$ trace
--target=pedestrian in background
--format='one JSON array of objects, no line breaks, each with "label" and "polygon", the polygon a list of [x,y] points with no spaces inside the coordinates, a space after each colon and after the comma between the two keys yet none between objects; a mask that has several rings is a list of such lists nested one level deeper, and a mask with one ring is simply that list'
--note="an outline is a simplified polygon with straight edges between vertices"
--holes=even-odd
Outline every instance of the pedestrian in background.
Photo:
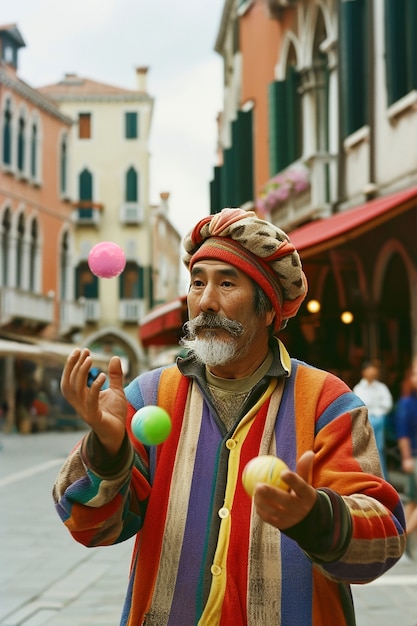
[{"label": "pedestrian in background", "polygon": [[393,406],[393,400],[392,395],[387,385],[379,380],[380,372],[379,364],[375,362],[367,361],[363,363],[361,371],[362,377],[360,381],[354,386],[353,390],[362,400],[368,409],[368,417],[374,432],[382,470],[384,477],[388,480],[388,472],[385,451],[385,429],[387,416]]},{"label": "pedestrian in background", "polygon": [[[197,223],[184,240],[186,266],[191,274],[187,299],[189,315],[182,344],[188,353],[174,364],[141,374],[124,389],[120,358],[112,357],[108,370],[109,388],[101,390],[106,377],[102,372],[88,388],[88,374],[93,362],[88,350],[74,350],[64,369],[61,386],[64,395],[91,429],[70,454],[54,485],[56,509],[75,539],[88,546],[115,544],[136,535],[129,586],[121,624],[128,626],[217,626],[221,625],[248,626],[346,626],[356,623],[349,584],[368,582],[382,575],[400,559],[405,547],[403,510],[397,491],[380,476],[378,454],[364,404],[340,378],[291,357],[276,335],[297,312],[308,290],[298,253],[283,230],[257,217],[252,211],[226,209]],[[130,421],[142,406],[158,404],[172,416],[172,433],[161,445],[145,445],[133,437]],[[265,483],[257,484],[252,499],[242,486],[242,473],[248,461],[262,453],[281,457],[290,469],[281,474],[290,491]]]},{"label": "pedestrian in background", "polygon": [[409,535],[417,530],[417,363],[414,363],[405,379],[403,388],[404,393],[397,402],[395,414],[395,423],[399,449],[401,454],[401,463],[403,472],[408,476],[406,491],[407,502],[405,504],[406,528]]}]

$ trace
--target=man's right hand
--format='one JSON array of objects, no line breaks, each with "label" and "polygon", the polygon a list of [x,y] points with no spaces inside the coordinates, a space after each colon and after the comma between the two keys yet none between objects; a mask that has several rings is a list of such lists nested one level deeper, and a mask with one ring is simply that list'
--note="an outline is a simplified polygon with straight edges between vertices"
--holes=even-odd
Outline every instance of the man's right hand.
[{"label": "man's right hand", "polygon": [[87,383],[88,373],[92,365],[92,359],[88,349],[76,349],[69,357],[64,368],[61,380],[61,390],[64,397],[73,407],[81,418],[92,428],[109,454],[117,454],[122,444],[125,434],[125,426],[127,410],[127,402],[123,387],[123,373],[119,357],[112,357],[109,363],[108,370],[109,385],[107,389],[101,390],[106,378],[106,373],[99,374],[95,381],[88,388]]}]

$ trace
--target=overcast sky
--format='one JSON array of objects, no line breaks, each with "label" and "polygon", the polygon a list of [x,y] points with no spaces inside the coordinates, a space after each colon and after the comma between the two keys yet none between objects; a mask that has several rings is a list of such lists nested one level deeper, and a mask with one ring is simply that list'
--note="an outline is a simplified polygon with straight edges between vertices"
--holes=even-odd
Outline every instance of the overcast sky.
[{"label": "overcast sky", "polygon": [[182,236],[201,217],[209,214],[209,183],[216,160],[216,115],[222,107],[223,94],[222,59],[214,50],[225,0],[71,0],[63,2],[58,0],[15,0],[1,3],[0,24],[16,23],[26,44],[20,51],[18,76],[34,87],[58,82],[67,73],[75,73],[101,82],[132,89],[136,88],[135,67],[148,66],[147,91],[155,99],[150,144],[151,203],[158,203],[160,191],[170,191],[170,218]]}]

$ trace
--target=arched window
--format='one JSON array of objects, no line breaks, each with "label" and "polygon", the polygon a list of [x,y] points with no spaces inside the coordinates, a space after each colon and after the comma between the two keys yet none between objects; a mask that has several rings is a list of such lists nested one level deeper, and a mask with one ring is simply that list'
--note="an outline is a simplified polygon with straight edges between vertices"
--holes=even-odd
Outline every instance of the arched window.
[{"label": "arched window", "polygon": [[10,243],[11,231],[11,214],[8,208],[4,213],[1,225],[1,251],[0,249],[1,257],[1,282],[2,286],[7,286],[10,279],[9,264],[9,254],[11,242]]},{"label": "arched window", "polygon": [[76,267],[76,299],[83,297],[87,299],[98,299],[99,295],[99,282],[97,277],[93,275],[88,265],[87,261],[83,261]]},{"label": "arched window", "polygon": [[69,258],[69,235],[67,231],[63,236],[60,251],[60,297],[61,301],[65,301],[69,299],[68,296],[69,289],[68,280]]},{"label": "arched window", "polygon": [[61,195],[66,196],[67,194],[67,178],[68,156],[68,144],[67,136],[66,134],[62,136],[60,148],[60,191]]},{"label": "arched window", "polygon": [[23,212],[19,217],[18,225],[17,229],[16,252],[16,285],[19,289],[24,287],[24,261],[25,257],[24,250],[25,226],[25,220]]},{"label": "arched window", "polygon": [[125,198],[126,202],[138,202],[138,176],[134,167],[130,167],[126,173],[126,177]]},{"label": "arched window", "polygon": [[26,139],[25,135],[26,131],[26,124],[25,117],[23,112],[21,112],[19,117],[18,124],[18,131],[17,154],[17,168],[20,173],[23,173],[25,169],[25,159]]},{"label": "arched window", "polygon": [[340,27],[341,31],[340,38],[341,53],[340,58],[340,79],[343,97],[343,130],[346,137],[368,123],[368,48],[369,44],[368,37],[369,3],[365,0],[355,0],[348,2],[341,2],[340,7]]},{"label": "arched window", "polygon": [[32,222],[31,229],[29,251],[29,289],[32,291],[36,291],[36,278],[38,255],[38,224],[36,218]]},{"label": "arched window", "polygon": [[93,209],[92,205],[93,195],[93,177],[90,171],[86,168],[79,174],[79,200],[80,204],[79,211],[79,217],[84,218],[93,218]]},{"label": "arched window", "polygon": [[270,173],[271,177],[282,170],[302,156],[302,120],[301,97],[299,90],[300,82],[300,76],[296,68],[297,63],[294,45],[292,43],[288,50],[285,79],[271,83],[269,87],[269,117],[270,139]]},{"label": "arched window", "polygon": [[32,179],[36,180],[38,177],[38,145],[39,139],[38,126],[36,121],[33,121],[31,126],[30,147],[30,175]]},{"label": "arched window", "polygon": [[319,10],[317,20],[314,39],[313,50],[313,64],[315,95],[316,127],[316,148],[318,152],[327,152],[329,140],[328,133],[329,107],[329,81],[328,60],[327,56],[321,49],[321,45],[327,36],[325,24],[322,12],[323,11]]},{"label": "arched window", "polygon": [[388,98],[388,105],[392,104],[417,87],[417,40],[416,36],[417,20],[417,2],[413,0],[385,0],[385,20],[386,74]]},{"label": "arched window", "polygon": [[12,165],[12,118],[11,103],[10,99],[8,99],[5,106],[3,124],[3,152],[2,156],[3,164],[8,165]]},{"label": "arched window", "polygon": [[134,262],[127,262],[124,272],[119,277],[119,295],[120,299],[135,299],[144,298],[144,268],[136,263]]}]

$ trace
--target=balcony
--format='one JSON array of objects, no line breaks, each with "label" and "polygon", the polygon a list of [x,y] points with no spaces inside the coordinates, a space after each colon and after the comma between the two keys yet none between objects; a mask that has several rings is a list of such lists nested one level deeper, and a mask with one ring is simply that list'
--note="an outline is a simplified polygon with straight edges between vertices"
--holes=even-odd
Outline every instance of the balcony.
[{"label": "balcony", "polygon": [[128,323],[133,323],[138,324],[143,317],[145,313],[145,303],[143,299],[121,299],[119,302],[119,318],[121,322]]},{"label": "balcony", "polygon": [[60,334],[65,335],[78,330],[84,327],[86,321],[85,304],[85,300],[81,299],[80,301],[61,301],[60,306]]},{"label": "balcony", "polygon": [[54,322],[54,295],[48,296],[27,291],[22,290],[14,287],[0,287],[0,325],[6,325],[15,320],[25,320],[43,326],[50,324]]},{"label": "balcony", "polygon": [[142,224],[144,217],[144,212],[141,203],[127,202],[120,206],[120,221],[124,224]]},{"label": "balcony", "polygon": [[337,157],[326,153],[317,153],[301,162],[297,162],[279,173],[268,181],[260,197],[257,201],[257,208],[262,212],[269,213],[273,222],[285,230],[289,230],[309,221],[329,216],[333,200],[332,182],[336,181]]},{"label": "balcony", "polygon": [[100,318],[100,304],[98,299],[86,298],[84,302],[85,310],[85,318],[86,322],[94,323],[92,322],[98,322]]},{"label": "balcony", "polygon": [[90,226],[99,227],[101,223],[101,213],[104,207],[104,205],[100,203],[95,203],[91,201],[80,201],[78,202],[72,203],[73,208],[72,213],[72,222],[78,226]]}]

